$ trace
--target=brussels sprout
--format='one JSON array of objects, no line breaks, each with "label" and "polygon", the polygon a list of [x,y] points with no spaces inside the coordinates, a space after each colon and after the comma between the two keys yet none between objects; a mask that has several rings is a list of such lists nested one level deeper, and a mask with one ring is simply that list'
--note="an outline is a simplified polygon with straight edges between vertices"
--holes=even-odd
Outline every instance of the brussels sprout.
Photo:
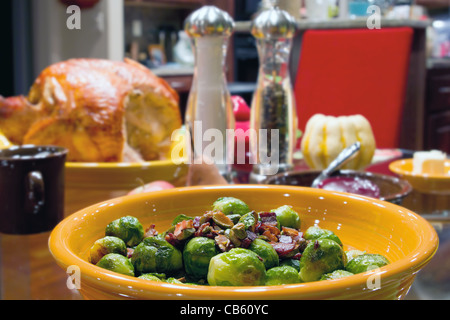
[{"label": "brussels sprout", "polygon": [[178,216],[173,219],[175,220],[173,220],[171,225],[174,226],[180,222],[186,220],[191,220],[195,219],[191,217],[183,214],[182,214],[178,215]]},{"label": "brussels sprout", "polygon": [[110,253],[102,257],[96,266],[112,271],[122,274],[130,276],[135,276],[134,268],[129,259],[122,255],[114,253]]},{"label": "brussels sprout", "polygon": [[226,215],[237,214],[241,215],[241,216],[250,211],[250,210],[247,204],[243,201],[239,199],[232,197],[222,197],[218,199],[213,203],[212,207],[214,211],[220,211],[224,213]]},{"label": "brussels sprout", "polygon": [[297,259],[285,259],[280,262],[280,266],[289,266],[293,267],[298,271],[300,271],[300,261]]},{"label": "brussels sprout", "polygon": [[171,277],[165,280],[166,283],[177,284],[185,284],[185,283],[175,278]]},{"label": "brussels sprout", "polygon": [[275,209],[271,210],[271,211],[276,213],[277,218],[281,226],[287,227],[289,228],[300,229],[301,223],[298,213],[291,208],[293,207],[286,205],[285,205]]},{"label": "brussels sprout", "polygon": [[144,229],[142,225],[137,218],[130,216],[126,216],[113,221],[106,227],[105,234],[107,236],[113,236],[117,237],[121,239],[125,242],[128,247],[133,247],[140,243],[144,237]]},{"label": "brussels sprout", "polygon": [[382,267],[390,263],[384,256],[378,254],[363,254],[357,256],[347,263],[346,270],[355,274],[365,272],[374,269]]},{"label": "brussels sprout", "polygon": [[166,241],[162,239],[154,237],[147,237],[136,247],[131,258],[131,261],[137,274],[149,273],[156,272],[169,274],[180,270],[183,268],[182,257],[182,253],[176,248]]},{"label": "brussels sprout", "polygon": [[225,235],[230,239],[234,246],[239,247],[242,245],[242,241],[246,239],[247,238],[247,234],[245,225],[243,223],[239,223],[235,225],[230,229],[225,230]]},{"label": "brussels sprout", "polygon": [[348,262],[352,260],[354,258],[365,253],[364,251],[356,250],[348,250],[350,251],[346,251],[347,261]]},{"label": "brussels sprout", "polygon": [[298,271],[294,268],[290,266],[277,266],[279,267],[274,267],[266,271],[266,278],[265,285],[278,285],[298,283],[300,282],[299,275]]},{"label": "brussels sprout", "polygon": [[332,231],[325,229],[323,229],[317,226],[312,226],[308,228],[304,234],[304,238],[308,240],[313,240],[326,238],[332,240],[336,242],[340,245],[342,246],[342,242],[341,241]]},{"label": "brussels sprout", "polygon": [[254,232],[259,219],[259,218],[258,214],[254,211],[251,211],[241,216],[241,217],[238,222],[244,224],[245,228],[246,229],[250,231]]},{"label": "brussels sprout", "polygon": [[271,244],[261,239],[256,239],[249,245],[248,249],[256,253],[262,259],[266,269],[269,269],[275,267],[279,265],[279,257],[277,253]]},{"label": "brussels sprout", "polygon": [[323,274],[332,272],[335,270],[344,268],[346,257],[344,252],[341,246],[333,240],[320,238],[309,243],[302,254],[300,261],[300,270],[299,274],[301,281],[305,282],[318,281]]},{"label": "brussels sprout", "polygon": [[321,276],[320,280],[324,280],[337,279],[353,275],[354,274],[345,270],[336,270],[332,272],[325,274]]},{"label": "brussels sprout", "polygon": [[163,281],[158,277],[153,274],[149,273],[145,273],[147,274],[143,274],[137,278],[154,281],[161,282]]},{"label": "brussels sprout", "polygon": [[183,258],[185,270],[188,275],[196,279],[202,278],[206,278],[208,271],[210,260],[212,257],[220,253],[217,249],[214,240],[208,238],[202,237],[195,237],[188,242],[184,248],[183,253]]},{"label": "brussels sprout", "polygon": [[251,286],[264,285],[266,272],[264,264],[259,258],[257,254],[250,250],[241,248],[234,248],[229,251],[219,254],[212,258],[210,262],[207,278],[209,285],[216,286]]},{"label": "brussels sprout", "polygon": [[192,220],[183,220],[181,221],[175,225],[175,227],[173,231],[173,235],[178,241],[182,241],[187,239],[194,235],[196,230],[194,226],[194,221]]},{"label": "brussels sprout", "polygon": [[238,223],[241,217],[241,215],[237,214],[232,214],[228,215],[228,219],[229,217],[233,223],[236,224]]},{"label": "brussels sprout", "polygon": [[101,239],[97,240],[94,244],[90,249],[89,261],[93,264],[97,264],[104,255],[111,253],[115,253],[120,254],[126,257],[127,255],[127,248],[125,242],[121,239],[116,237],[108,236]]}]

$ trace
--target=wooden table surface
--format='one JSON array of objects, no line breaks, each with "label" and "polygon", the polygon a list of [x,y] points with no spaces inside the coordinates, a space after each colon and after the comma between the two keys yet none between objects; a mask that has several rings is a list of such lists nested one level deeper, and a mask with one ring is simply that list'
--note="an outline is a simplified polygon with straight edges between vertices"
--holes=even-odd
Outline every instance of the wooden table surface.
[{"label": "wooden table surface", "polygon": [[48,240],[50,232],[40,234],[23,236],[0,235],[1,247],[1,285],[2,291],[0,294],[1,299],[6,300],[80,300],[83,298],[77,290],[71,290],[66,286],[67,276],[64,270],[57,265],[48,248]]}]

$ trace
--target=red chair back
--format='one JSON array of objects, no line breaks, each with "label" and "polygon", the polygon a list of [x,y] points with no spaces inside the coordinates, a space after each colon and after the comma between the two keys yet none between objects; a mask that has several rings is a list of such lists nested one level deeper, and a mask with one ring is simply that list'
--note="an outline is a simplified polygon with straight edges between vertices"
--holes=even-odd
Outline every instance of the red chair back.
[{"label": "red chair back", "polygon": [[294,86],[295,96],[299,120],[299,129],[304,130],[306,124],[310,117],[317,113],[336,116],[357,114],[361,114],[367,118],[372,126],[378,148],[395,148],[399,146],[401,118],[408,115],[403,114],[404,99],[406,91],[413,30],[409,28],[401,28],[326,30],[309,30],[304,33],[299,64]]}]

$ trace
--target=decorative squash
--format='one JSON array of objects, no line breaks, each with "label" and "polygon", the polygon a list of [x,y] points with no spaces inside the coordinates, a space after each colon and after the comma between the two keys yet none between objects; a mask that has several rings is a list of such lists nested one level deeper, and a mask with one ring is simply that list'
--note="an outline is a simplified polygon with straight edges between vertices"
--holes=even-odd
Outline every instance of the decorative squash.
[{"label": "decorative squash", "polygon": [[334,117],[321,114],[317,114],[309,119],[306,126],[304,136],[301,143],[301,149],[306,163],[312,169],[325,169],[338,155],[343,149],[358,141],[361,143],[361,149],[342,169],[348,169],[359,170],[364,168],[371,163],[375,150],[375,140],[370,123],[364,116],[358,115]]}]

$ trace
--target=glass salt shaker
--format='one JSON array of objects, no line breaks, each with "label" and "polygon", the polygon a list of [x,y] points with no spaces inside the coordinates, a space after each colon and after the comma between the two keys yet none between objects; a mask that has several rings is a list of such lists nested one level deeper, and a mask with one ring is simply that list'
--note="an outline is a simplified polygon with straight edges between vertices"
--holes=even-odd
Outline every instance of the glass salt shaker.
[{"label": "glass salt shaker", "polygon": [[214,6],[204,6],[191,14],[185,21],[185,31],[192,40],[192,45],[195,57],[195,66],[192,86],[189,94],[185,120],[186,128],[191,140],[191,148],[190,157],[194,164],[214,164],[223,177],[230,182],[232,174],[232,166],[234,158],[234,138],[227,138],[227,134],[234,133],[235,121],[231,99],[224,70],[228,41],[234,29],[234,21],[228,13]]},{"label": "glass salt shaker", "polygon": [[289,170],[293,168],[293,155],[296,143],[297,115],[289,67],[289,61],[293,38],[296,30],[295,19],[285,11],[275,6],[261,12],[253,21],[251,32],[256,39],[260,63],[257,85],[253,98],[251,108],[251,128],[250,143],[253,167],[253,171],[250,176],[250,181],[254,183],[260,182],[270,175]]}]

